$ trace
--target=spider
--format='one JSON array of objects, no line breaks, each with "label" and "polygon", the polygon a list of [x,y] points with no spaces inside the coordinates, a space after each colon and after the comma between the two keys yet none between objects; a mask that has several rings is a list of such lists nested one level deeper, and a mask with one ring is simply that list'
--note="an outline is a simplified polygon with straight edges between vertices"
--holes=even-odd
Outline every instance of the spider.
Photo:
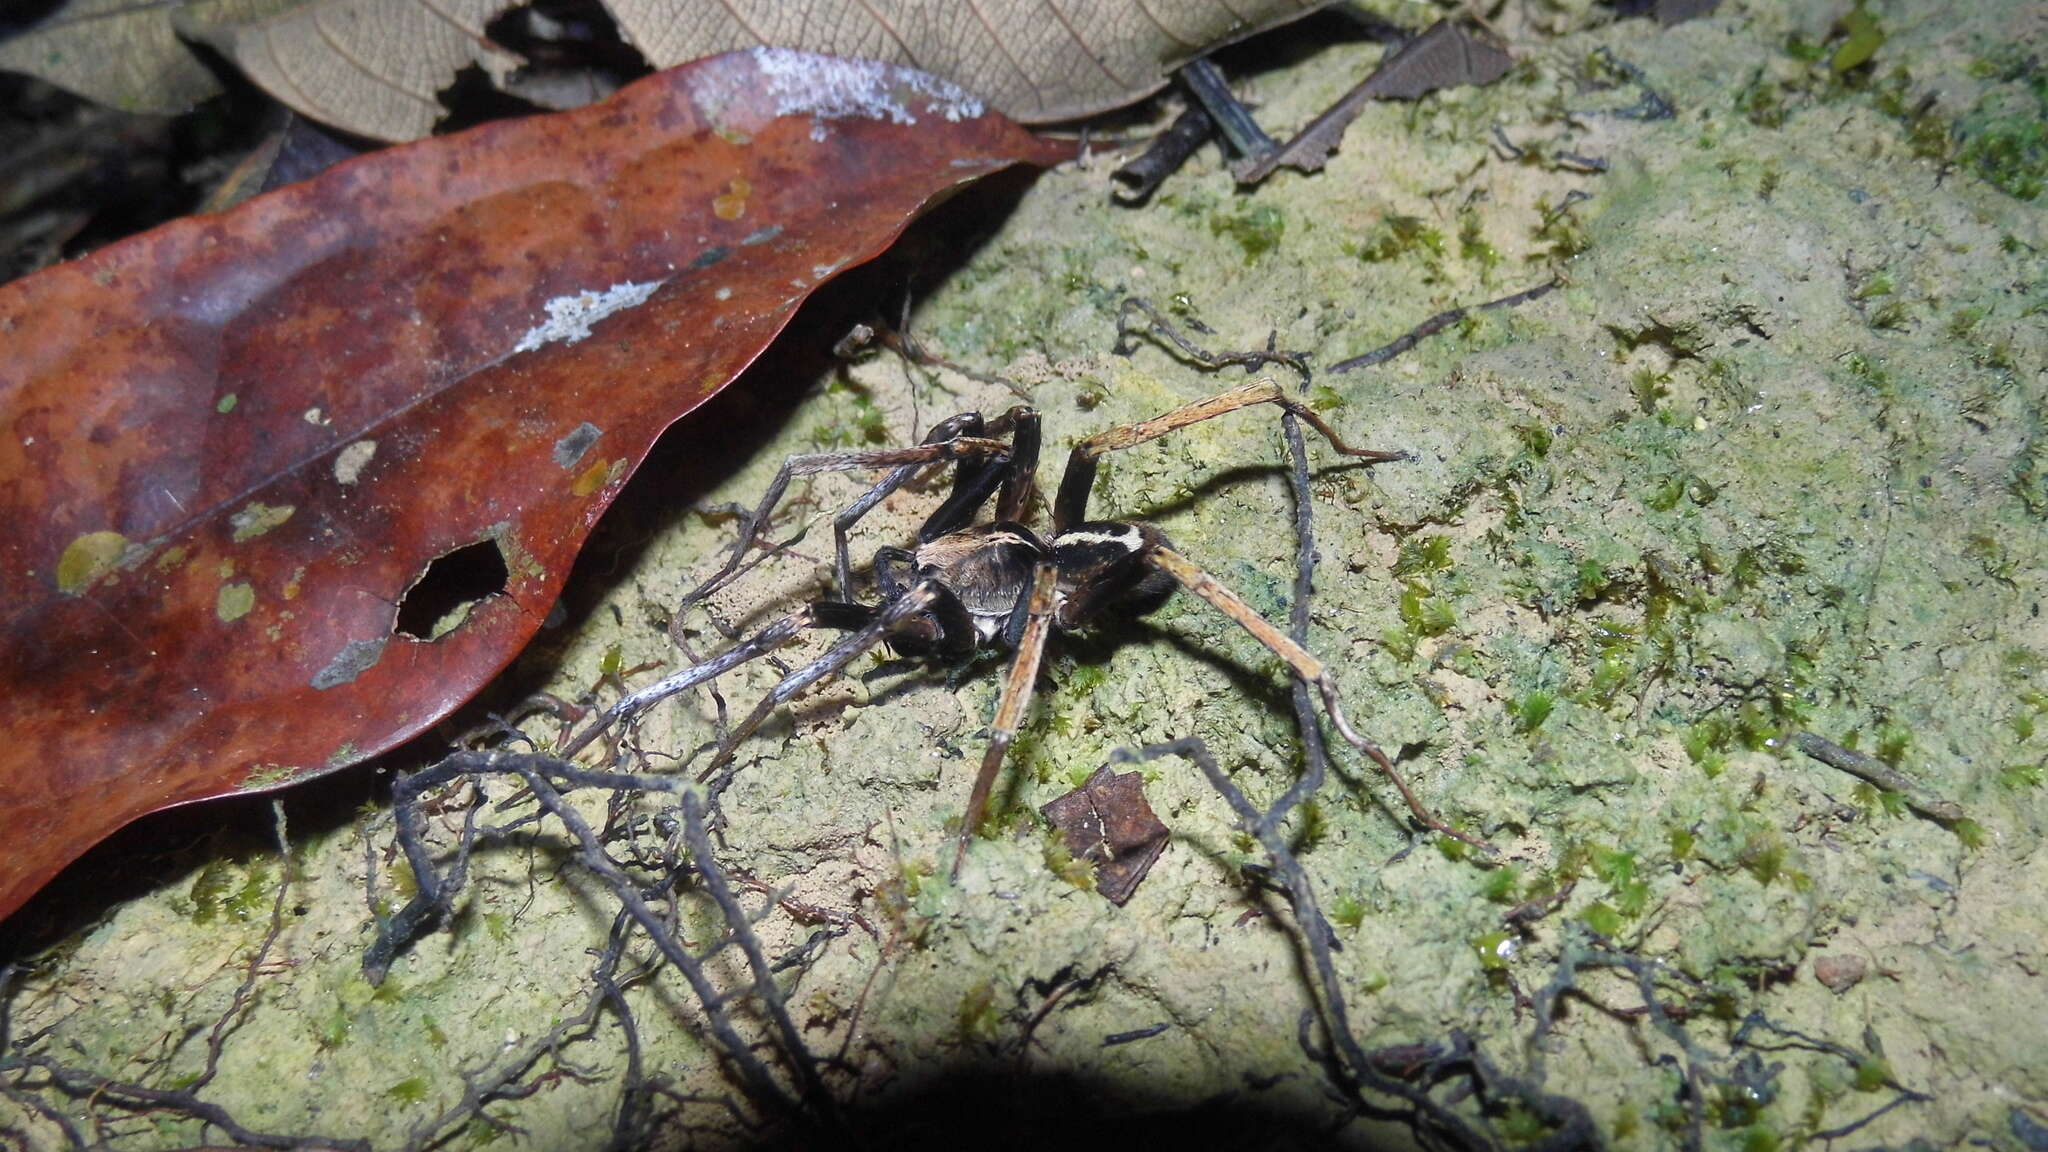
[{"label": "spider", "polygon": [[[917,447],[792,455],[744,522],[736,544],[720,569],[683,600],[684,609],[731,581],[795,476],[885,468],[889,471],[834,519],[837,599],[819,600],[767,626],[718,655],[623,698],[563,753],[571,756],[615,720],[774,650],[807,628],[831,628],[849,633],[821,656],[789,673],[725,737],[699,778],[719,790],[732,778],[737,747],[779,706],[884,642],[901,655],[960,665],[984,647],[1014,651],[954,850],[955,874],[985,812],[992,786],[1028,708],[1049,634],[1083,628],[1113,614],[1139,614],[1155,608],[1180,587],[1227,615],[1317,690],[1335,730],[1391,778],[1416,816],[1432,828],[1457,835],[1426,812],[1380,749],[1355,731],[1341,708],[1336,682],[1326,665],[1173,546],[1159,527],[1138,520],[1089,520],[1088,503],[1101,456],[1143,444],[1190,425],[1263,403],[1279,407],[1308,423],[1339,453],[1371,463],[1405,460],[1407,454],[1351,447],[1321,418],[1268,378],[1088,437],[1073,448],[1051,507],[1050,535],[1042,536],[1028,525],[1040,448],[1040,414],[1020,405],[990,420],[972,411],[940,421]],[[872,566],[881,599],[871,606],[855,599],[848,536],[857,521],[921,469],[945,461],[957,467],[950,494],[918,531],[916,548],[882,547]],[[976,522],[993,496],[993,520]]]}]

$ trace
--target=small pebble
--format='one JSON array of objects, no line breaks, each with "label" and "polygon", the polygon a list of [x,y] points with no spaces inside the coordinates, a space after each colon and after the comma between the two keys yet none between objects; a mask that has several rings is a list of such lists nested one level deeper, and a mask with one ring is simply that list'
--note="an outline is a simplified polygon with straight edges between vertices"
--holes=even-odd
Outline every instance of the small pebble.
[{"label": "small pebble", "polygon": [[1816,958],[1813,965],[1814,976],[1819,982],[1837,994],[1844,992],[1863,980],[1867,973],[1867,962],[1862,956],[1846,955],[1827,955]]}]

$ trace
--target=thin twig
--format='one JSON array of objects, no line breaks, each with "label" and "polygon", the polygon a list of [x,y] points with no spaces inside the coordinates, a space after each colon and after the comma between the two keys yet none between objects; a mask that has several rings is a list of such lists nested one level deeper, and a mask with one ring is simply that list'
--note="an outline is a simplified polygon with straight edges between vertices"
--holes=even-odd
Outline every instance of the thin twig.
[{"label": "thin twig", "polygon": [[1809,731],[1799,731],[1793,738],[1796,747],[1807,756],[1865,781],[1887,792],[1898,794],[1910,808],[1929,819],[1945,825],[1952,825],[1966,818],[1962,808],[1955,803],[1933,795],[1915,781],[1879,759],[1829,741]]},{"label": "thin twig", "polygon": [[1531,288],[1468,308],[1452,308],[1432,316],[1393,341],[1381,347],[1331,366],[1327,372],[1342,373],[1383,363],[1409,350],[1421,341],[1463,320],[1470,314],[1497,309],[1515,307],[1542,297],[1561,285],[1561,280],[1554,278]]}]

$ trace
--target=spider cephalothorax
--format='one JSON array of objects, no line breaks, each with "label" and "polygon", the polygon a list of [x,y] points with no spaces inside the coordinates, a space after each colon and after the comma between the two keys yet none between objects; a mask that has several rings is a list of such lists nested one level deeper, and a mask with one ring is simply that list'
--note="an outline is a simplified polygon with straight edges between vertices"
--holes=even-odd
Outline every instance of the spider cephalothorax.
[{"label": "spider cephalothorax", "polygon": [[[630,695],[607,714],[614,719],[773,650],[806,628],[833,627],[851,633],[818,658],[790,673],[727,735],[700,778],[730,780],[736,748],[777,707],[881,643],[902,653],[956,663],[989,646],[1015,650],[963,822],[954,867],[984,812],[992,783],[1024,717],[1049,633],[1082,627],[1112,612],[1137,613],[1154,607],[1176,588],[1184,588],[1235,620],[1317,691],[1337,732],[1393,777],[1393,766],[1382,751],[1354,732],[1339,705],[1336,683],[1319,660],[1178,551],[1158,528],[1144,522],[1086,519],[1099,457],[1248,406],[1273,403],[1311,425],[1340,453],[1372,462],[1400,459],[1402,454],[1351,448],[1318,416],[1264,379],[1144,421],[1099,432],[1074,447],[1053,503],[1050,535],[1042,536],[1028,525],[1040,442],[1039,415],[1021,405],[991,420],[970,412],[942,421],[917,447],[791,456],[741,529],[739,542],[721,569],[685,599],[685,607],[724,585],[738,572],[793,476],[886,467],[890,471],[835,519],[837,600],[821,600],[765,628],[722,654]],[[920,529],[915,547],[878,549],[873,566],[879,601],[867,605],[855,599],[847,533],[860,518],[925,466],[944,462],[956,465],[952,491]],[[1432,827],[1440,826],[1401,785],[1411,808]],[[993,496],[993,520],[976,522]]]}]

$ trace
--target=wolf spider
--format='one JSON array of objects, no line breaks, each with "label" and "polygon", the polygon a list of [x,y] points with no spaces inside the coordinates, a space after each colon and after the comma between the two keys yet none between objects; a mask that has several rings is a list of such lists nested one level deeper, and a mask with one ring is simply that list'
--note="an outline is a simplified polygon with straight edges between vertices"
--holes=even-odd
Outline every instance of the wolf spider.
[{"label": "wolf spider", "polygon": [[[1349,447],[1322,418],[1263,379],[1145,420],[1099,432],[1074,447],[1052,506],[1051,538],[1040,537],[1028,525],[1040,447],[1038,412],[1020,405],[991,420],[971,411],[941,421],[918,446],[790,456],[741,528],[738,542],[720,569],[685,598],[677,616],[740,574],[744,558],[795,476],[880,468],[891,470],[834,519],[838,600],[820,600],[767,626],[711,660],[686,668],[621,700],[564,753],[572,754],[613,721],[774,650],[805,629],[825,627],[850,633],[819,657],[788,674],[724,738],[699,780],[731,781],[737,747],[779,706],[883,642],[902,655],[959,664],[986,646],[1015,650],[957,840],[953,868],[956,873],[1029,703],[1048,637],[1118,613],[1138,614],[1156,608],[1176,588],[1184,588],[1235,621],[1316,690],[1336,731],[1391,778],[1418,819],[1433,829],[1459,836],[1424,810],[1383,751],[1354,730],[1341,708],[1335,678],[1319,660],[1174,547],[1158,527],[1141,521],[1087,519],[1087,505],[1101,456],[1249,406],[1272,403],[1308,423],[1341,454],[1373,463],[1404,459],[1406,454]],[[880,547],[873,565],[881,602],[863,605],[854,596],[847,533],[861,517],[920,470],[938,462],[957,466],[950,495],[919,529],[916,548]],[[993,495],[994,520],[975,522]]]}]

